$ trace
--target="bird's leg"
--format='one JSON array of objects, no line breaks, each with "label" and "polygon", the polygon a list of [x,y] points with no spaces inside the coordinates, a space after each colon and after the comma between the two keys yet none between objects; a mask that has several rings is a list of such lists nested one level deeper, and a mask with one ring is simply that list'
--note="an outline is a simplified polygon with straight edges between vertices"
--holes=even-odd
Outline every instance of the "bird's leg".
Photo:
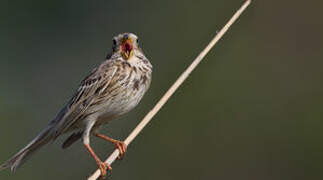
[{"label": "bird's leg", "polygon": [[90,134],[91,130],[95,123],[95,121],[91,119],[88,119],[89,123],[87,124],[84,132],[83,133],[83,143],[88,151],[89,151],[90,155],[92,156],[101,172],[101,176],[103,180],[104,179],[107,173],[107,169],[108,171],[112,170],[111,166],[107,163],[101,161],[95,153],[93,149],[91,148],[90,143]]},{"label": "bird's leg", "polygon": [[108,171],[112,170],[111,166],[107,163],[101,161],[95,153],[89,144],[85,144],[86,149],[88,150],[90,154],[96,162],[97,165],[101,172],[101,176],[104,178],[106,176],[107,172],[108,169]]},{"label": "bird's leg", "polygon": [[119,154],[118,159],[122,159],[124,155],[127,150],[127,146],[124,142],[120,141],[114,139],[99,133],[96,133],[94,134],[95,136],[110,142],[114,144],[117,149],[119,150]]}]

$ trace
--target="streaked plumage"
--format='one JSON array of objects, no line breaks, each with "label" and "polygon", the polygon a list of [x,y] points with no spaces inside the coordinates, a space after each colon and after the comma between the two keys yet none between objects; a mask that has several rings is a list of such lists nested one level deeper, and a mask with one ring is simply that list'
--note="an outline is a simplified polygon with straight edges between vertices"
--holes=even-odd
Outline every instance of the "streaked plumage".
[{"label": "streaked plumage", "polygon": [[138,40],[137,36],[131,33],[126,33],[116,36],[113,40],[113,51],[102,64],[91,72],[81,83],[77,91],[67,104],[56,116],[49,124],[47,128],[40,133],[36,138],[7,162],[0,166],[0,169],[11,167],[12,171],[24,163],[27,158],[40,147],[45,144],[56,139],[59,135],[69,132],[73,132],[71,136],[63,143],[63,148],[66,148],[79,139],[83,137],[83,143],[89,146],[89,137],[90,133],[96,133],[101,125],[105,124],[123,114],[128,112],[138,104],[149,87],[151,80],[152,66],[149,61],[144,55],[142,51],[138,46]]}]

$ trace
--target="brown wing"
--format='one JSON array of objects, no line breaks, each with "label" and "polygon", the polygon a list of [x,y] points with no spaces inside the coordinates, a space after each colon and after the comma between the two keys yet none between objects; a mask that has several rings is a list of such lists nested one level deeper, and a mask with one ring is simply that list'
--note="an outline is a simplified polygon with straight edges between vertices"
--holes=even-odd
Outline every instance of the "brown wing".
[{"label": "brown wing", "polygon": [[116,73],[117,67],[109,64],[114,62],[110,61],[105,64],[101,65],[100,67],[96,69],[82,81],[80,86],[78,90],[66,106],[62,109],[51,123],[51,124],[55,126],[55,137],[59,136],[59,135],[68,130],[71,126],[73,124],[79,119],[83,118],[87,116],[86,111],[93,102],[98,94],[108,86]]}]

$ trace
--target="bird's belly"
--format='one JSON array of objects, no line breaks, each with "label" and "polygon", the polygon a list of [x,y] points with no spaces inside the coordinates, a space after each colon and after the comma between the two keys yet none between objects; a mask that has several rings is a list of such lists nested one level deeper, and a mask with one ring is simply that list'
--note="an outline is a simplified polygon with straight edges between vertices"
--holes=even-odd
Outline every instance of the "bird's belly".
[{"label": "bird's belly", "polygon": [[98,124],[103,124],[107,123],[116,118],[128,112],[134,108],[140,101],[144,95],[145,91],[142,89],[143,90],[139,90],[126,93],[122,93],[117,95],[113,97],[108,101],[104,103],[101,110],[100,111],[99,120]]}]

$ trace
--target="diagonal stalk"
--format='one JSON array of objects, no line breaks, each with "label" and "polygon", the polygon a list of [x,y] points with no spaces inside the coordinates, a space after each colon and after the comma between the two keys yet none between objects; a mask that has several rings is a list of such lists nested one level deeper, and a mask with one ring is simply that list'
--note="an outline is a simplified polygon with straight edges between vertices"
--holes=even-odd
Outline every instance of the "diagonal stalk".
[{"label": "diagonal stalk", "polygon": [[[251,2],[251,0],[247,0],[237,11],[227,23],[216,35],[212,40],[206,47],[196,58],[192,63],[180,76],[170,88],[158,102],[154,107],[143,119],[131,133],[126,139],[124,142],[127,146],[131,143],[142,130],[151,120],[168,100],[174,93],[178,88],[186,79],[190,74],[198,65],[212,48],[222,37],[236,20],[237,20],[242,13],[248,6]],[[115,150],[109,157],[105,162],[109,164],[111,164],[115,161],[119,154],[119,150]],[[100,171],[96,169],[96,172],[91,175],[88,179],[89,180],[96,180],[100,175]]]}]

